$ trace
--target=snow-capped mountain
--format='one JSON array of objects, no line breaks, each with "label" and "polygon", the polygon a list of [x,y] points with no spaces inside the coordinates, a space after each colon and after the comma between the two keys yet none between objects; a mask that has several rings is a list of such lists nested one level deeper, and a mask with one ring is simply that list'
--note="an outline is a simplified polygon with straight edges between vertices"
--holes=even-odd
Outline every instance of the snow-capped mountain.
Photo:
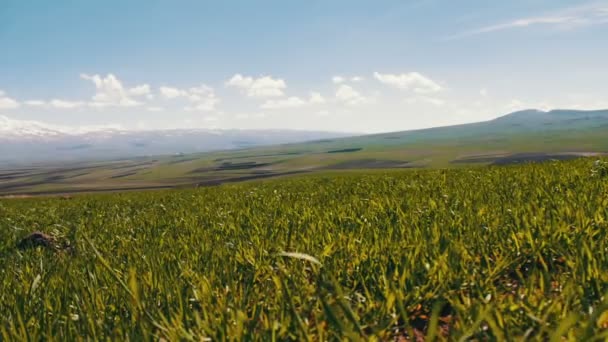
[{"label": "snow-capped mountain", "polygon": [[0,164],[25,164],[35,162],[94,160],[183,153],[191,153],[309,141],[347,136],[347,134],[339,133],[281,130],[234,130],[186,129],[136,131],[120,129],[119,127],[84,127],[76,129],[50,125],[34,121],[14,120],[0,115]]},{"label": "snow-capped mountain", "polygon": [[35,121],[13,120],[4,116],[0,116],[0,139],[4,140],[11,139],[20,139],[38,137],[38,138],[45,137],[54,137],[62,135],[61,130],[54,129],[47,125]]},{"label": "snow-capped mountain", "polygon": [[117,126],[89,126],[74,128],[48,124],[36,121],[26,120],[16,120],[0,115],[0,141],[13,140],[21,140],[30,138],[39,139],[51,139],[60,138],[68,136],[81,136],[89,133],[94,134],[108,134],[117,133],[124,130]]}]

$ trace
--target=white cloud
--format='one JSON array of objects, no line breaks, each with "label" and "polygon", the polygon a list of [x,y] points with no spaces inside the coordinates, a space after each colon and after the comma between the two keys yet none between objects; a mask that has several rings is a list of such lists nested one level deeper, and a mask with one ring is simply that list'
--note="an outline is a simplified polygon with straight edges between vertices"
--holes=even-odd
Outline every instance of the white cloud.
[{"label": "white cloud", "polygon": [[163,86],[159,88],[161,95],[168,99],[171,99],[187,95],[187,93],[176,88]]},{"label": "white cloud", "polygon": [[25,105],[37,107],[44,106],[46,103],[44,101],[38,100],[29,100],[24,102]]},{"label": "white cloud", "polygon": [[482,88],[479,93],[481,93],[479,94],[483,97],[487,97],[488,95],[488,90],[486,88]]},{"label": "white cloud", "polygon": [[236,74],[224,84],[228,87],[233,87],[242,90],[247,96],[252,97],[264,98],[265,97],[279,97],[284,96],[284,90],[287,86],[285,81],[281,79],[276,79],[269,76],[263,76],[259,78],[247,77],[240,74]]},{"label": "white cloud", "polygon": [[15,109],[19,107],[20,107],[20,103],[18,101],[8,97],[4,91],[0,90],[0,110],[5,109]]},{"label": "white cloud", "polygon": [[316,92],[311,92],[309,102],[311,104],[321,104],[326,102],[325,99],[320,93]]},{"label": "white cloud", "polygon": [[0,92],[0,110],[5,109],[15,109],[19,107],[20,107],[20,103],[15,100],[11,98],[6,96],[4,92]]},{"label": "white cloud", "polygon": [[69,101],[57,99],[52,99],[49,103],[52,107],[60,109],[72,109],[80,107],[81,107],[86,103],[79,101]]},{"label": "white cloud", "polygon": [[384,84],[395,87],[402,90],[412,90],[416,93],[421,94],[427,94],[441,91],[442,87],[438,83],[427,77],[419,73],[415,72],[400,74],[382,74],[375,71],[374,76],[378,81]]},{"label": "white cloud", "polygon": [[216,95],[214,89],[206,85],[203,84],[197,87],[192,87],[188,89],[181,89],[163,86],[159,90],[162,96],[167,99],[172,99],[183,98],[189,101],[191,105],[184,108],[189,111],[213,111],[220,100]]},{"label": "white cloud", "polygon": [[460,38],[473,35],[483,34],[514,29],[520,29],[538,26],[543,26],[560,29],[572,29],[580,27],[604,24],[608,23],[608,3],[604,2],[596,2],[581,6],[565,8],[561,10],[537,16],[525,17],[498,24],[483,27],[456,35],[448,38]]},{"label": "white cloud", "polygon": [[188,89],[187,94],[187,98],[192,102],[200,102],[208,98],[216,98],[216,96],[213,88],[212,88],[204,84],[197,87],[193,87]]},{"label": "white cloud", "polygon": [[186,110],[193,111],[211,111],[215,110],[215,106],[219,100],[216,98],[206,98],[200,102],[196,103],[192,106],[186,107]]},{"label": "white cloud", "polygon": [[189,91],[188,100],[194,103],[194,110],[201,111],[213,111],[220,100],[215,94],[214,90],[212,88],[205,85],[200,85],[202,86],[190,88]]},{"label": "white cloud", "polygon": [[368,103],[371,101],[356,90],[350,85],[343,84],[339,86],[336,92],[336,99],[349,105],[358,105]]},{"label": "white cloud", "polygon": [[156,112],[163,111],[164,109],[164,108],[156,106],[150,106],[146,108],[149,111]]},{"label": "white cloud", "polygon": [[308,103],[307,102],[298,97],[290,97],[285,99],[273,100],[269,100],[264,103],[260,108],[267,109],[275,109],[290,108],[294,108],[304,106]]},{"label": "white cloud", "polygon": [[308,100],[305,100],[299,97],[292,97],[275,100],[267,100],[260,108],[267,109],[274,109],[291,108],[295,108],[309,105],[313,105],[322,104],[326,102],[325,98],[321,94],[317,92],[311,92]]},{"label": "white cloud", "polygon": [[109,74],[105,77],[95,74],[96,75],[80,74],[81,78],[92,82],[95,86],[96,90],[96,94],[94,95],[90,104],[93,107],[120,106],[128,107],[141,105],[142,104],[132,97],[138,97],[150,94],[150,86],[146,84],[141,85],[128,89],[125,88],[120,80],[114,74]]},{"label": "white cloud", "polygon": [[345,82],[345,78],[341,76],[333,76],[332,78],[332,82],[335,84],[339,84]]},{"label": "white cloud", "polygon": [[360,76],[345,77],[343,76],[333,76],[332,78],[332,82],[335,84],[339,84],[349,82],[347,81],[354,82],[360,82],[364,80],[364,78]]},{"label": "white cloud", "polygon": [[516,28],[522,28],[536,25],[547,24],[562,24],[570,22],[576,18],[572,17],[567,17],[565,16],[561,17],[542,17],[530,18],[518,19],[511,22],[485,27],[471,32],[471,34],[476,34],[487,33],[504,30]]},{"label": "white cloud", "polygon": [[149,95],[151,91],[151,89],[149,85],[147,84],[143,84],[129,89],[129,94],[134,96],[138,96]]}]

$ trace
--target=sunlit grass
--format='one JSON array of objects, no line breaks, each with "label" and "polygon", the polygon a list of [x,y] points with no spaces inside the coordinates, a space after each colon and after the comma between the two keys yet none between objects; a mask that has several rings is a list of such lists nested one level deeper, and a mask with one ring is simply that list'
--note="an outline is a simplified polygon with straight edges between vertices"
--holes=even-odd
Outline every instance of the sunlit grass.
[{"label": "sunlit grass", "polygon": [[[444,170],[416,170],[322,175],[191,190],[79,196],[69,199],[49,198],[0,200],[0,340],[152,339],[193,340],[377,339],[384,340],[419,334],[453,340],[472,338],[496,340],[543,339],[592,340],[605,338],[608,319],[608,176],[606,164],[584,159],[570,162],[518,166]],[[20,238],[35,230],[43,231],[76,248],[74,253],[36,249],[21,251],[14,247]]]}]

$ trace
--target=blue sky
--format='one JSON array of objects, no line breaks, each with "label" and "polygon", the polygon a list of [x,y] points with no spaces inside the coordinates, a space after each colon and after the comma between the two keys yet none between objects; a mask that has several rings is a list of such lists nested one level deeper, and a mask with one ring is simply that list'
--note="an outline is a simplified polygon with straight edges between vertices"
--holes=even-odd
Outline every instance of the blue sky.
[{"label": "blue sky", "polygon": [[110,126],[128,129],[184,128],[196,127],[256,129],[269,128],[369,132],[401,130],[486,120],[514,110],[528,108],[608,108],[608,1],[519,0],[501,1],[402,0],[398,1],[246,1],[116,0],[92,1],[0,0],[0,114],[6,121],[35,121],[65,129],[100,126]]}]

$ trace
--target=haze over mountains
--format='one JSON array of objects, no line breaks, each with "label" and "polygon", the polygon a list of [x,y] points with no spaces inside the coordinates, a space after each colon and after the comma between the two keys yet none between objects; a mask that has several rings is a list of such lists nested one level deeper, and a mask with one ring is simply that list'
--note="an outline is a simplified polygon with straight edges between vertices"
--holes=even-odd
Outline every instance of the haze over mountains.
[{"label": "haze over mountains", "polygon": [[[194,129],[143,131],[128,131],[110,127],[94,128],[86,128],[79,131],[67,131],[60,127],[49,126],[36,122],[20,121],[16,122],[0,116],[0,163],[13,164],[37,162],[92,160],[158,155],[182,154],[302,142],[347,137],[345,133],[315,132],[280,130],[228,130]],[[606,129],[608,135],[608,110],[587,111],[569,110],[556,110],[550,111],[526,110],[509,114],[490,121],[446,127],[371,135],[344,140],[345,146],[350,141],[355,141],[359,144],[365,140],[374,140],[379,137],[392,138],[391,142],[383,141],[389,145],[413,142],[509,135],[525,135],[556,132],[582,132],[586,130]]]},{"label": "haze over mountains", "polygon": [[18,163],[90,160],[99,160],[156,155],[182,154],[290,143],[348,136],[344,133],[280,130],[226,130],[204,129],[176,129],[166,130],[132,131],[109,127],[87,128],[77,131],[69,131],[60,127],[53,127],[33,121],[16,121],[0,116],[0,163]]}]

